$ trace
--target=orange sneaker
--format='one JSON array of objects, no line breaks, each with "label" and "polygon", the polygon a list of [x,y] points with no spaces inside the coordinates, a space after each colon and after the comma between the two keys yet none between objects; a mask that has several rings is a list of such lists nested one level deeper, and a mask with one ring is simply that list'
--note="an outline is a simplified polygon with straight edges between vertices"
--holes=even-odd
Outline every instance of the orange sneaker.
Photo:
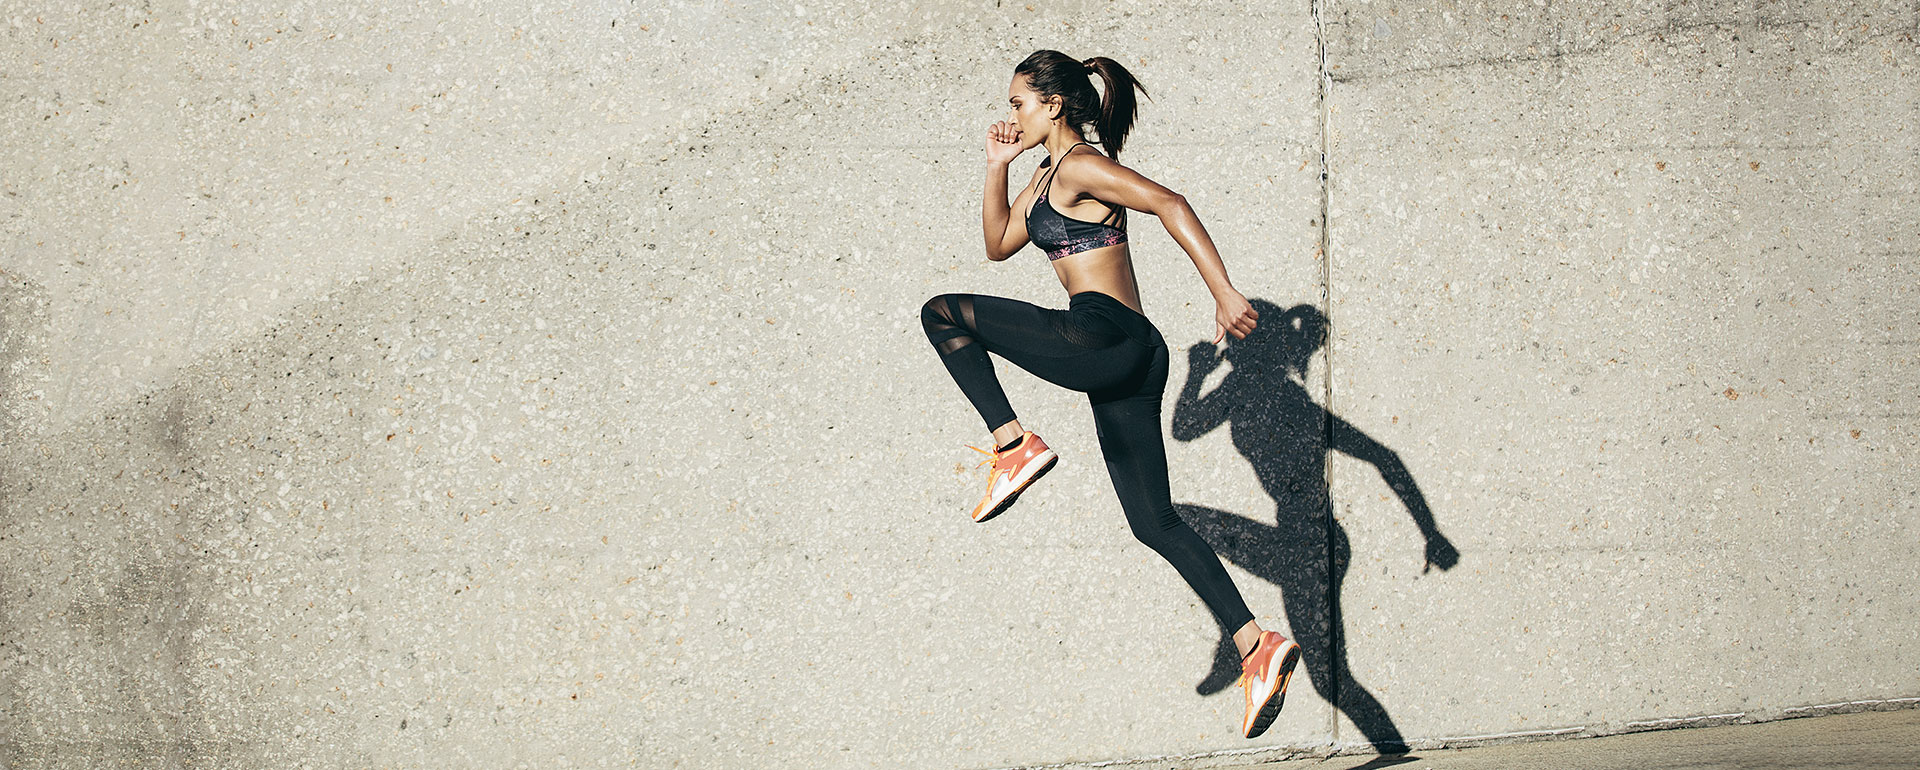
[{"label": "orange sneaker", "polygon": [[1243,661],[1243,672],[1240,681],[1245,693],[1246,709],[1242,727],[1245,738],[1253,738],[1263,734],[1275,718],[1283,705],[1286,687],[1300,654],[1300,646],[1274,631],[1263,631],[1254,649]]},{"label": "orange sneaker", "polygon": [[1039,437],[1030,431],[1022,433],[1019,444],[1007,452],[991,451],[977,447],[968,447],[990,456],[981,465],[992,464],[987,493],[971,514],[973,521],[983,522],[1002,512],[1011,505],[1020,493],[1055,464],[1057,457]]}]

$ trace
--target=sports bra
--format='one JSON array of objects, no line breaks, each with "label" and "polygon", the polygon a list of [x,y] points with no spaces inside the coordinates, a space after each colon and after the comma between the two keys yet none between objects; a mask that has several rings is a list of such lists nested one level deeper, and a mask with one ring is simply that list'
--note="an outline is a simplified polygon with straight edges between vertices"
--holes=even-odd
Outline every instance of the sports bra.
[{"label": "sports bra", "polygon": [[[1029,236],[1032,242],[1046,253],[1051,261],[1082,251],[1123,243],[1127,241],[1125,229],[1125,208],[1108,205],[1115,213],[1099,222],[1090,222],[1065,216],[1048,203],[1047,193],[1058,169],[1055,165],[1047,174],[1042,191],[1030,208],[1026,220]],[[1074,145],[1062,153],[1063,157],[1082,144],[1092,145],[1083,141]],[[1106,225],[1106,220],[1116,216],[1118,226]],[[1054,160],[1050,157],[1042,162],[1041,167],[1046,169]]]}]

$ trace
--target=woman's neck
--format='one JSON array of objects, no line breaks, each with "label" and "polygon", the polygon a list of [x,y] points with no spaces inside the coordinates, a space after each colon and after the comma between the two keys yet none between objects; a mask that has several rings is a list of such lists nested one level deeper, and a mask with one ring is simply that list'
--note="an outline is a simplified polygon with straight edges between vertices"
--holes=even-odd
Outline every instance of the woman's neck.
[{"label": "woman's neck", "polygon": [[1059,132],[1045,144],[1050,157],[1058,157],[1076,144],[1088,142],[1076,132]]}]

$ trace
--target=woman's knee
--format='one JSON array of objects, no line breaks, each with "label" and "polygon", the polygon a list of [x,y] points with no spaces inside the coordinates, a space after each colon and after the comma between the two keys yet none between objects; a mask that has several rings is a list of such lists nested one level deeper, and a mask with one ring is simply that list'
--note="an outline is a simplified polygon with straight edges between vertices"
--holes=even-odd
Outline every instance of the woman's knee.
[{"label": "woman's knee", "polygon": [[1167,540],[1164,531],[1140,519],[1129,519],[1131,534],[1140,542],[1157,552],[1161,550],[1163,545]]},{"label": "woman's knee", "polygon": [[924,327],[930,331],[942,326],[957,326],[951,315],[950,294],[942,294],[930,298],[921,308],[920,316]]},{"label": "woman's knee", "polygon": [[1187,528],[1185,522],[1169,507],[1163,511],[1147,511],[1128,516],[1130,531],[1137,540],[1158,552],[1162,552],[1169,546],[1181,539],[1181,530]]},{"label": "woman's knee", "polygon": [[924,304],[921,311],[922,326],[927,338],[943,355],[964,347],[972,341],[974,331],[959,320],[955,313],[955,305],[960,304],[952,299],[957,295],[943,294],[933,297]]}]

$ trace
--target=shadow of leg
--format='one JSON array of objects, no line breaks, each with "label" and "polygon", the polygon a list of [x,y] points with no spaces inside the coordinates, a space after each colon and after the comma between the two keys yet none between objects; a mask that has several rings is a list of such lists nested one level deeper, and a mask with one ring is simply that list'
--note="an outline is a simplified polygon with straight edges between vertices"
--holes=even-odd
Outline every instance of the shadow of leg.
[{"label": "shadow of leg", "polygon": [[[1335,687],[1332,693],[1323,688],[1322,694],[1337,702],[1337,707],[1358,727],[1375,749],[1383,754],[1403,754],[1408,751],[1403,738],[1380,702],[1360,685],[1352,674],[1345,649],[1344,628],[1334,628],[1334,654],[1324,678]],[[1348,538],[1342,528],[1335,526],[1332,530],[1332,596],[1338,601],[1351,554]],[[1345,625],[1337,612],[1329,613],[1339,625]],[[1320,687],[1321,677],[1315,677],[1316,687]]]},{"label": "shadow of leg", "polygon": [[[1268,582],[1278,582],[1278,575],[1288,567],[1286,556],[1278,544],[1275,529],[1230,512],[1204,506],[1176,503],[1176,511],[1224,561],[1231,563]],[[1240,675],[1240,655],[1230,636],[1235,629],[1222,628],[1209,673],[1195,687],[1197,695],[1213,695],[1234,684]],[[1253,586],[1240,586],[1243,595],[1253,601],[1258,595],[1249,591]]]},{"label": "shadow of leg", "polygon": [[1212,669],[1206,677],[1195,686],[1196,693],[1203,696],[1215,694],[1236,683],[1241,673],[1239,653],[1232,639],[1230,632],[1223,632],[1215,652]]},{"label": "shadow of leg", "polygon": [[1339,666],[1338,678],[1340,683],[1341,710],[1361,731],[1376,750],[1383,754],[1403,754],[1409,751],[1402,736],[1380,703],[1354,679],[1343,661]]},{"label": "shadow of leg", "polygon": [[[1402,754],[1407,750],[1402,736],[1381,703],[1356,681],[1349,668],[1338,618],[1338,599],[1351,554],[1345,531],[1336,526],[1330,530],[1308,512],[1291,515],[1283,509],[1277,518],[1282,526],[1268,526],[1233,513],[1199,505],[1176,504],[1177,512],[1222,558],[1281,588],[1290,634],[1303,650],[1300,664],[1320,698],[1336,705],[1382,754]],[[1197,695],[1213,695],[1234,684],[1240,673],[1238,652],[1231,638],[1231,629],[1222,629],[1209,672],[1195,687]]]}]

